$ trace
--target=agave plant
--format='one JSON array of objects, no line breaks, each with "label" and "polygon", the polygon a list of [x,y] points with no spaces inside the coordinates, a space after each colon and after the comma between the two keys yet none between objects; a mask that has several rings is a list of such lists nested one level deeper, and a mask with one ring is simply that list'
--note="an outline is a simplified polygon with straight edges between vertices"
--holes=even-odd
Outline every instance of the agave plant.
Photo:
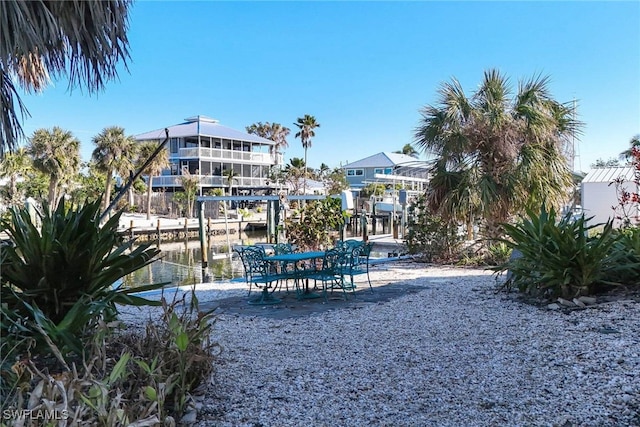
[{"label": "agave plant", "polygon": [[121,211],[114,215],[105,224],[100,225],[100,201],[88,202],[78,208],[66,208],[62,199],[54,211],[45,208],[34,217],[25,208],[11,208],[10,218],[0,221],[1,228],[9,234],[12,245],[3,245],[0,260],[2,303],[2,336],[16,334],[16,338],[31,334],[39,344],[51,348],[51,342],[66,352],[82,353],[82,336],[93,328],[100,319],[108,321],[114,319],[117,314],[117,304],[142,305],[158,305],[158,303],[133,295],[137,292],[159,288],[164,284],[155,284],[129,289],[116,285],[122,277],[153,262],[159,251],[147,244],[131,249],[131,244],[125,243],[117,232]]},{"label": "agave plant", "polygon": [[[572,298],[582,295],[596,294],[614,286],[622,285],[616,278],[628,276],[638,265],[630,260],[629,256],[620,246],[620,235],[615,232],[611,223],[588,225],[590,218],[581,217],[575,220],[568,215],[558,220],[554,209],[547,210],[543,204],[540,213],[527,210],[527,217],[517,224],[504,224],[503,228],[509,239],[502,240],[507,246],[520,252],[522,256],[510,260],[492,270],[512,272],[506,286],[515,286],[521,291],[538,296]],[[589,231],[603,226],[601,233],[589,237]]]}]

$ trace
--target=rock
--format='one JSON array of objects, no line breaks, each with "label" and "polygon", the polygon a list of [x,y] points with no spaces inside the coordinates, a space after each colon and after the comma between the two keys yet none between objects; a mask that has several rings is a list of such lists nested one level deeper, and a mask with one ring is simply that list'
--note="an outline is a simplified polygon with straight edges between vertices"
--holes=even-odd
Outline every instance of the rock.
[{"label": "rock", "polygon": [[189,411],[181,418],[180,423],[183,425],[191,425],[195,423],[197,418],[197,412],[196,410],[193,410]]},{"label": "rock", "polygon": [[573,302],[566,300],[562,298],[558,298],[557,301],[559,303],[565,306],[570,307],[574,307],[575,305]]},{"label": "rock", "polygon": [[575,305],[579,307],[586,307],[586,304],[584,302],[577,298],[575,298],[572,300]]},{"label": "rock", "polygon": [[[517,249],[513,249],[511,253],[509,258],[509,262],[511,262],[515,260],[523,257],[523,256],[522,252]],[[507,272],[506,281],[510,281],[513,275],[513,274],[509,269]]]},{"label": "rock", "polygon": [[578,298],[578,300],[587,305],[592,305],[596,304],[597,301],[596,298],[592,297],[584,296],[582,296]]},{"label": "rock", "polygon": [[547,305],[547,309],[552,310],[558,310],[560,309],[560,305],[555,303],[552,303]]}]

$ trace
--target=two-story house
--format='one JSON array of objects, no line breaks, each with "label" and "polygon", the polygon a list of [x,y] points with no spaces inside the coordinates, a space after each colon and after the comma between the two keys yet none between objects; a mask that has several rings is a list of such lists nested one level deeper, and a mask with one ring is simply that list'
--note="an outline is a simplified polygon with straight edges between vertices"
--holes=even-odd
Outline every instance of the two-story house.
[{"label": "two-story house", "polygon": [[428,175],[426,163],[415,158],[404,154],[388,152],[381,152],[357,161],[341,166],[345,171],[346,177],[352,192],[357,193],[369,183],[400,184],[404,188],[414,191],[421,191],[425,189],[428,182]]},{"label": "two-story house", "polygon": [[[224,126],[214,119],[199,115],[187,119],[182,123],[168,127],[169,141],[166,147],[169,153],[170,167],[164,170],[160,177],[153,177],[152,188],[157,189],[161,188],[171,191],[181,188],[181,177],[186,171],[193,176],[198,176],[201,193],[212,188],[229,188],[227,175],[229,170],[233,170],[235,174],[232,184],[237,190],[248,190],[249,194],[259,189],[275,188],[275,184],[268,179],[271,166],[282,164],[282,154],[275,152],[273,141]],[[135,136],[136,141],[162,141],[166,137],[164,128]]]}]

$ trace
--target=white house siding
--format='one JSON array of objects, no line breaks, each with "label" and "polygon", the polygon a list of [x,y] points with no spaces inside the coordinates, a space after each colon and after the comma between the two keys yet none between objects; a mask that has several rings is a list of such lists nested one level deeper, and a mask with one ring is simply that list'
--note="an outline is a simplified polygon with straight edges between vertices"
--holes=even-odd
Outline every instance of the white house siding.
[{"label": "white house siding", "polygon": [[[640,190],[633,181],[633,169],[630,167],[615,167],[611,168],[599,168],[591,170],[583,180],[581,184],[581,201],[586,217],[593,217],[590,223],[605,223],[616,216],[616,212],[613,208],[618,206],[619,197],[616,191],[616,186],[612,183],[617,178],[621,176],[624,180],[620,187],[630,192],[637,192]],[[639,218],[639,208],[637,204],[627,210],[632,213],[632,219],[637,225]],[[622,221],[614,220],[614,226],[619,226]]]}]

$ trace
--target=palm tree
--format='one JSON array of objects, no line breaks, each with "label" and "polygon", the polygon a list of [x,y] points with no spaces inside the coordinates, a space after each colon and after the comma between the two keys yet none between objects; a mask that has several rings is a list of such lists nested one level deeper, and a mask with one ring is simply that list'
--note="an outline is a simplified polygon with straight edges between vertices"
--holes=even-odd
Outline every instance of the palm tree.
[{"label": "palm tree", "polygon": [[284,182],[290,185],[292,194],[299,194],[300,187],[300,183],[305,175],[306,177],[306,169],[305,165],[304,160],[296,157],[290,159],[290,163],[285,166],[284,171]]},{"label": "palm tree", "polygon": [[91,157],[95,161],[99,171],[106,173],[106,189],[103,200],[103,211],[109,206],[110,202],[113,176],[117,172],[121,178],[126,179],[133,166],[136,143],[132,136],[125,136],[124,128],[116,126],[112,126],[103,129],[101,133],[95,136],[92,141],[96,146]]},{"label": "palm tree", "polygon": [[48,203],[52,210],[55,206],[59,198],[59,188],[62,182],[77,173],[80,165],[80,153],[79,155],[80,142],[73,134],[58,127],[54,127],[52,130],[42,129],[36,130],[30,139],[27,151],[32,157],[34,168],[40,171],[49,177]]},{"label": "palm tree", "polygon": [[41,1],[0,1],[0,102],[3,107],[0,113],[0,157],[7,149],[12,150],[22,133],[18,110],[23,115],[29,115],[18,93],[18,89],[11,76],[17,76],[17,84],[27,91],[44,89],[50,77],[68,76],[70,87],[82,87],[90,93],[101,90],[106,82],[116,77],[118,62],[129,59],[127,32],[130,0]]},{"label": "palm tree", "polygon": [[264,138],[275,142],[275,144],[270,147],[270,154],[275,155],[281,153],[283,149],[288,147],[288,143],[286,139],[290,132],[289,128],[285,127],[278,123],[271,123],[267,122],[263,124],[262,122],[258,122],[246,127],[246,131],[250,134],[254,134]]},{"label": "palm tree", "polygon": [[326,164],[325,163],[321,163],[321,164],[318,171],[318,176],[320,179],[321,180],[325,179],[331,171],[330,167]]},{"label": "palm tree", "polygon": [[232,197],[232,193],[233,181],[237,179],[236,177],[240,175],[232,168],[223,171],[223,175],[226,179],[227,184],[228,188],[228,195]]},{"label": "palm tree", "polygon": [[197,194],[200,183],[199,177],[196,175],[191,175],[188,170],[184,170],[180,178],[180,182],[183,188],[186,199],[186,217],[190,219],[192,213],[196,194]]},{"label": "palm tree", "polygon": [[[315,117],[307,114],[304,117],[298,118],[296,123],[294,123],[300,130],[295,134],[295,138],[300,138],[305,153],[304,158],[304,162],[305,166],[308,165],[307,158],[307,150],[312,144],[311,138],[315,137],[315,128],[320,127],[320,124],[316,121]],[[303,189],[303,194],[306,194],[306,170],[305,175]]]},{"label": "palm tree", "polygon": [[575,120],[573,106],[555,101],[549,93],[547,77],[536,76],[519,84],[517,93],[512,98],[508,79],[494,69],[485,72],[480,88],[468,98],[457,80],[441,85],[439,102],[437,106],[428,105],[422,111],[422,119],[415,133],[415,144],[436,157],[431,166],[431,179],[427,193],[428,205],[448,220],[465,222],[470,238],[472,224],[478,219],[482,220],[488,237],[495,237],[498,233],[498,224],[527,207],[536,208],[545,200],[548,204],[559,204],[567,198],[572,176],[562,150],[580,130],[581,124]]},{"label": "palm tree", "polygon": [[[159,175],[161,171],[169,166],[169,159],[167,150],[163,148],[143,172],[148,176],[147,189],[147,209],[146,207],[147,220],[151,219],[150,218],[151,204],[152,184],[153,177]],[[154,153],[158,146],[158,141],[149,141],[140,144],[138,161],[140,166]]]},{"label": "palm tree", "polygon": [[403,146],[402,150],[394,151],[394,153],[403,154],[413,157],[418,158],[419,156],[419,152],[415,149],[413,145],[409,143],[408,143]]},{"label": "palm tree", "polygon": [[633,151],[634,149],[639,150],[640,148],[640,134],[638,134],[631,138],[630,143],[629,141],[630,146],[629,148],[621,153],[620,152],[619,158],[626,161],[630,163],[634,157],[633,156]]},{"label": "palm tree", "polygon": [[21,148],[11,153],[7,153],[0,161],[0,178],[8,178],[9,184],[7,195],[7,201],[9,205],[19,205],[22,198],[19,194],[17,184],[20,177],[25,178],[25,177],[31,166],[31,161],[25,148]]}]

